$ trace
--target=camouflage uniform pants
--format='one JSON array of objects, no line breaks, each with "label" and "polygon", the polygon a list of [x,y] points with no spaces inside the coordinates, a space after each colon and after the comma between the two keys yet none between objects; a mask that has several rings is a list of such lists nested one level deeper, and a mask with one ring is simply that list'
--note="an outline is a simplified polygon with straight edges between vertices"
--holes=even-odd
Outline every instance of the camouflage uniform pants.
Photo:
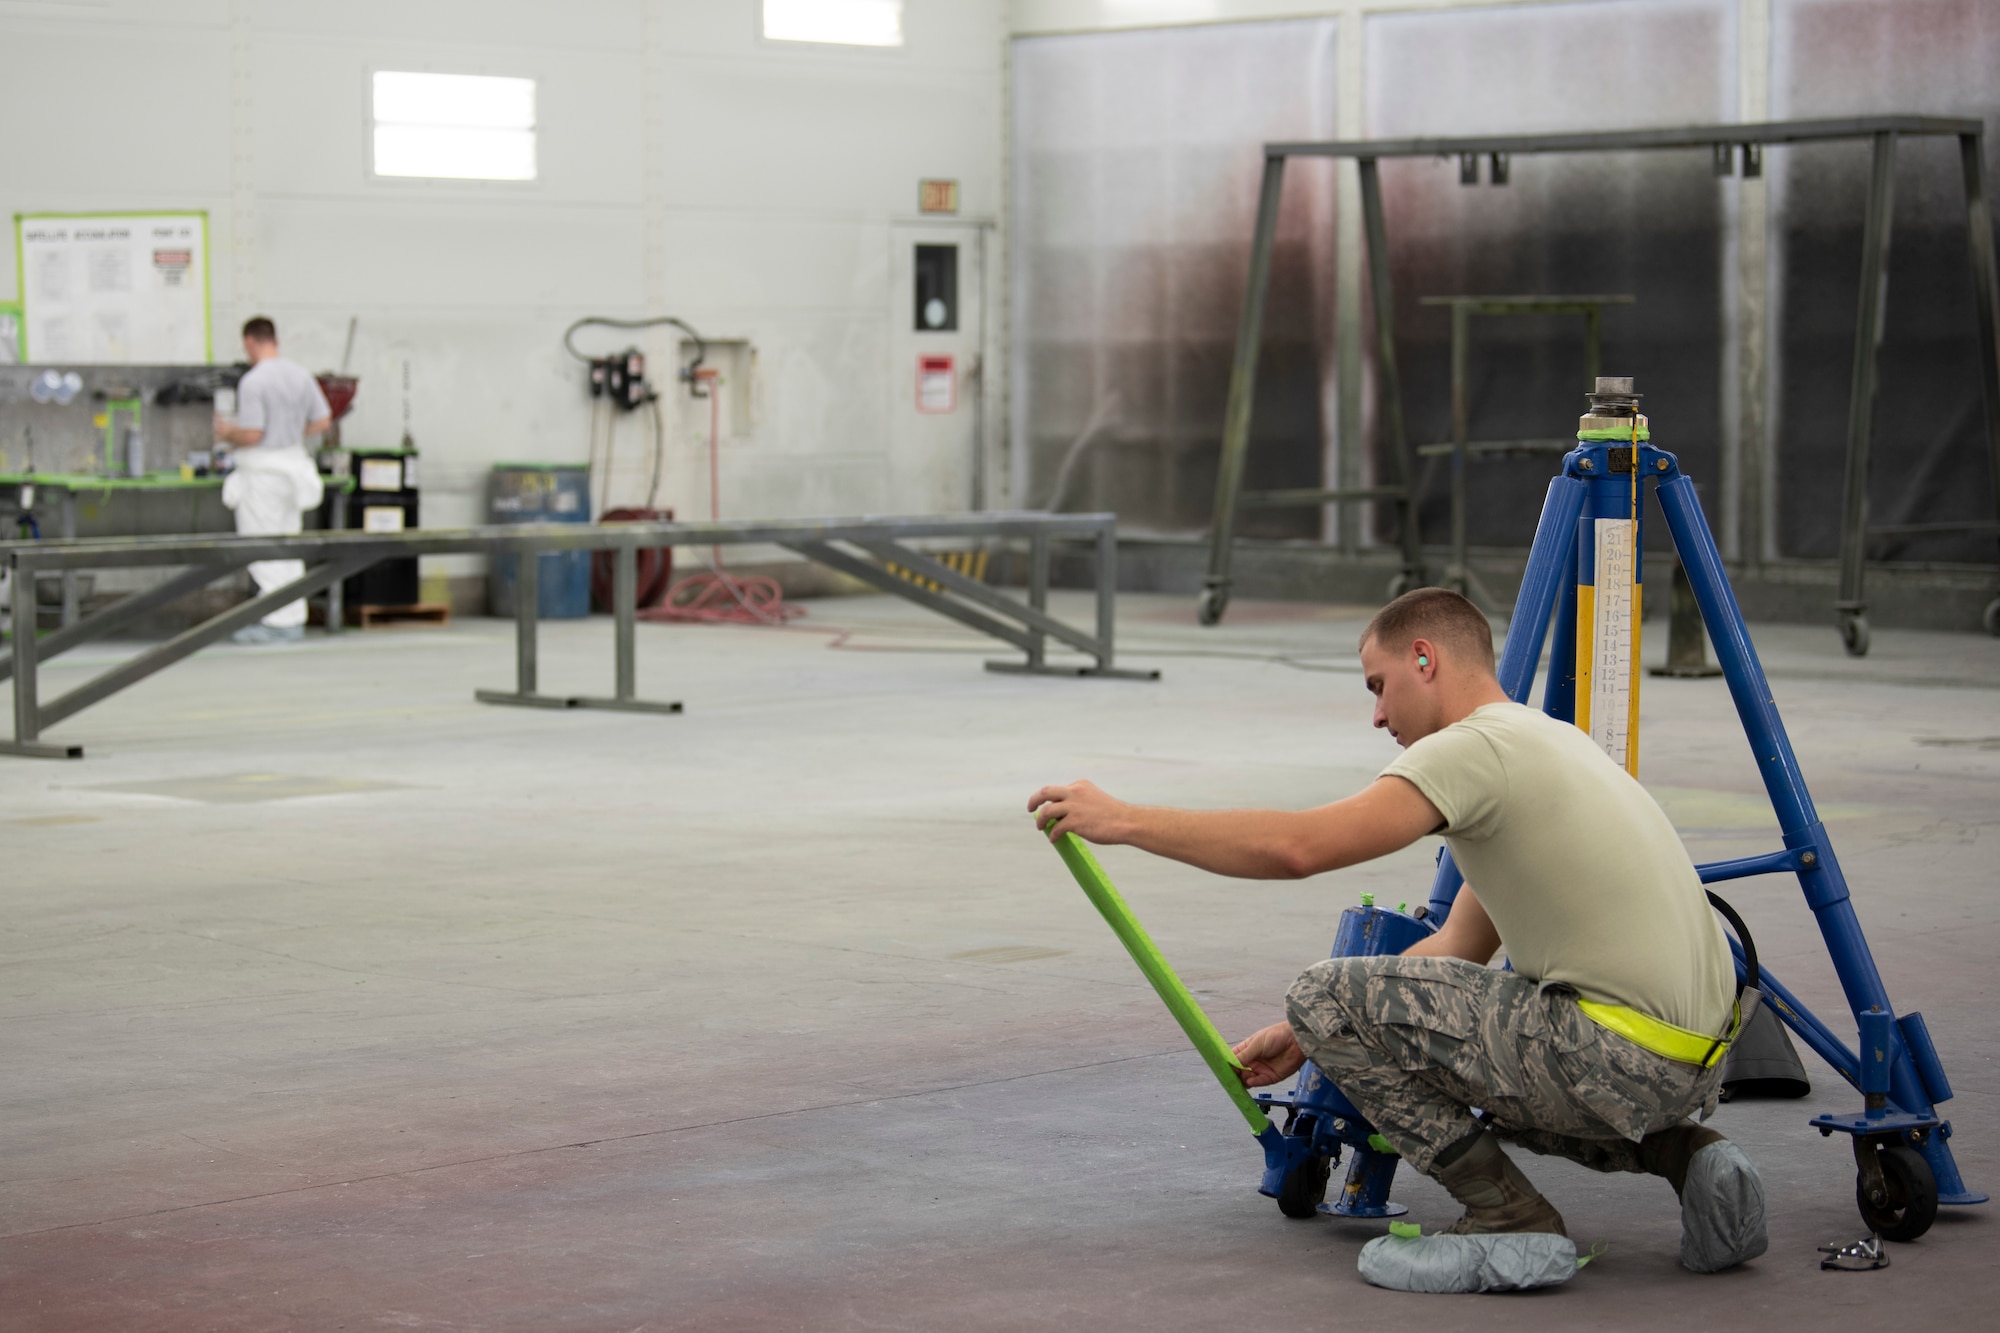
[{"label": "camouflage uniform pants", "polygon": [[1495,1131],[1533,1151],[1570,1158],[1599,1171],[1641,1171],[1637,1140],[1714,1107],[1722,1066],[1706,1069],[1658,1056],[1602,1028],[1581,1012],[1574,992],[1461,960],[1391,955],[1332,959],[1309,968],[1286,996],[1289,1022],[1303,1050],[1411,1165],[1428,1174],[1438,1153],[1477,1130],[1472,1108],[1483,1109]]}]

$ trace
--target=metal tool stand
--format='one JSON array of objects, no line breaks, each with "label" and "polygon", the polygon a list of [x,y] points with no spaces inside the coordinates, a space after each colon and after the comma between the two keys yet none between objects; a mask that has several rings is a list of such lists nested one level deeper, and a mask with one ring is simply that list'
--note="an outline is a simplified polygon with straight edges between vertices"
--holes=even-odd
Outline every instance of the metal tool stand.
[{"label": "metal tool stand", "polygon": [[527,548],[517,555],[515,594],[517,688],[512,691],[477,689],[474,698],[483,703],[551,709],[587,708],[672,715],[684,711],[681,701],[645,701],[636,697],[636,548],[625,544],[614,551],[614,693],[611,697],[543,694],[538,689],[539,556]]},{"label": "metal tool stand", "polygon": [[1661,677],[1690,679],[1715,677],[1722,674],[1721,668],[1707,661],[1706,638],[1700,609],[1684,566],[1676,562],[1671,579],[1669,635],[1667,659],[1664,665],[1649,668],[1649,674]]},{"label": "metal tool stand", "polygon": [[1392,484],[1372,487],[1241,492],[1240,487],[1248,445],[1265,305],[1288,145],[1266,145],[1258,218],[1253,241],[1249,282],[1234,351],[1215,501],[1208,572],[1198,602],[1198,618],[1203,625],[1218,624],[1229,601],[1236,512],[1242,507],[1312,507],[1338,502],[1385,500],[1395,502],[1404,564],[1397,587],[1417,587],[1426,581],[1412,492],[1414,466],[1406,435],[1394,337],[1393,294],[1377,164],[1373,156],[1358,160],[1370,274],[1369,299],[1377,333],[1378,368],[1396,475]]},{"label": "metal tool stand", "polygon": [[[1414,497],[1418,506],[1427,493],[1436,458],[1450,458],[1450,517],[1452,554],[1442,584],[1472,599],[1491,615],[1503,610],[1471,573],[1467,548],[1467,462],[1472,458],[1544,455],[1560,456],[1574,446],[1570,437],[1510,440],[1470,441],[1470,332],[1472,316],[1580,315],[1586,320],[1585,389],[1594,384],[1601,370],[1601,324],[1604,305],[1630,305],[1637,299],[1629,294],[1567,296],[1435,296],[1419,298],[1422,305],[1450,307],[1452,321],[1451,380],[1453,436],[1449,442],[1419,446],[1415,453],[1426,461]],[[1392,596],[1408,589],[1399,586],[1391,588]],[[1413,508],[1413,521],[1421,522],[1420,512]]]},{"label": "metal tool stand", "polygon": [[[1121,668],[1115,664],[1116,515],[1001,512],[942,517],[878,517],[711,522],[524,525],[397,533],[320,532],[278,537],[171,537],[0,543],[0,559],[13,571],[14,626],[27,628],[0,659],[0,681],[13,680],[14,739],[0,742],[0,754],[80,759],[82,746],[46,743],[41,734],[55,724],[293,601],[312,595],[384,559],[463,552],[516,554],[518,567],[516,689],[475,691],[482,702],[553,709],[603,709],[661,714],[680,713],[681,703],[641,700],[636,693],[636,552],[663,546],[779,545],[1018,648],[1024,660],[989,662],[988,670],[1116,679],[1157,680],[1159,671]],[[539,682],[537,557],[543,552],[611,549],[614,561],[615,689],[611,697],[542,693]],[[232,608],[45,704],[39,698],[39,666],[73,647],[128,627],[145,615],[255,561],[301,559],[309,566],[303,578]],[[43,637],[33,631],[36,573],[122,567],[180,567],[168,580]],[[1030,579],[1025,601],[949,567],[909,542],[1023,540],[1031,550]],[[1075,628],[1046,611],[1053,542],[1090,543],[1096,560],[1095,630]],[[1089,660],[1050,663],[1049,640]],[[919,579],[898,577],[886,564],[913,572]]]},{"label": "metal tool stand", "polygon": [[[1591,552],[1580,536],[1592,518],[1634,519],[1632,468],[1653,485],[1782,831],[1784,850],[1696,867],[1704,884],[1780,871],[1795,874],[1816,920],[1859,1031],[1860,1055],[1763,967],[1762,987],[1784,1023],[1864,1096],[1864,1110],[1852,1115],[1821,1115],[1811,1122],[1823,1132],[1852,1134],[1859,1173],[1858,1198],[1865,1221],[1891,1239],[1910,1240],[1928,1227],[1938,1204],[1969,1205],[1988,1199],[1964,1185],[1948,1144],[1952,1127],[1934,1109],[1953,1094],[1920,1014],[1895,1014],[1857,919],[1832,843],[1817,814],[1696,493],[1672,454],[1651,447],[1580,441],[1549,488],[1499,667],[1500,684],[1516,702],[1527,702],[1544,642],[1555,623],[1542,708],[1565,722],[1575,720],[1578,586]],[[1448,851],[1442,853],[1428,908],[1442,923],[1463,881]],[[1740,977],[1744,971],[1741,947],[1731,939]]]},{"label": "metal tool stand", "polygon": [[[1969,258],[1980,342],[1981,383],[1994,520],[1869,526],[1867,486],[1874,432],[1879,352],[1886,330],[1887,266],[1893,210],[1894,164],[1899,131],[1886,128],[1873,133],[1870,184],[1865,223],[1846,450],[1838,589],[1835,603],[1843,645],[1851,656],[1864,656],[1870,647],[1864,575],[1868,538],[1988,532],[2000,538],[2000,333],[2000,286],[1996,282],[1992,218],[1987,200],[1981,135],[1976,129],[1958,133],[1967,214]],[[1990,633],[2000,634],[2000,598],[1985,608],[1984,623]]]},{"label": "metal tool stand", "polygon": [[82,746],[45,743],[39,736],[49,727],[256,621],[282,606],[311,595],[373,562],[352,558],[321,559],[300,578],[240,604],[111,669],[44,705],[39,699],[39,664],[88,641],[117,631],[149,613],[257,559],[280,558],[260,553],[226,562],[206,563],[187,570],[152,588],[127,595],[103,611],[42,637],[34,631],[36,561],[14,561],[12,647],[0,664],[0,681],[12,677],[14,739],[0,742],[0,754],[41,758],[82,758]]},{"label": "metal tool stand", "polygon": [[[1227,401],[1207,573],[1197,607],[1201,624],[1218,624],[1231,594],[1235,512],[1245,506],[1316,506],[1337,501],[1392,500],[1398,505],[1403,568],[1396,589],[1425,582],[1423,559],[1413,519],[1411,452],[1405,432],[1379,166],[1383,158],[1459,158],[1462,182],[1477,180],[1477,158],[1491,158],[1500,176],[1512,155],[1702,149],[1712,153],[1718,175],[1728,175],[1740,150],[1745,176],[1761,174],[1764,146],[1848,140],[1870,141],[1873,153],[1848,430],[1847,482],[1836,611],[1848,652],[1860,655],[1867,647],[1863,562],[1866,537],[1972,531],[2000,533],[2000,279],[1996,279],[1993,233],[1983,174],[1983,124],[1976,119],[1911,116],[1878,116],[1592,133],[1387,140],[1266,143],[1258,216]],[[1894,150],[1899,137],[1948,136],[1958,140],[1966,198],[1971,289],[1978,315],[1980,378],[1996,521],[1867,528],[1865,484],[1872,441],[1877,355],[1882,336]],[[1370,278],[1368,309],[1376,333],[1378,396],[1387,422],[1392,484],[1371,488],[1240,493],[1285,163],[1293,157],[1352,158],[1357,164]],[[2000,599],[1986,610],[1987,628],[2000,634]],[[1340,395],[1360,394],[1361,385],[1342,382]],[[1341,440],[1342,450],[1359,449],[1359,441]]]}]

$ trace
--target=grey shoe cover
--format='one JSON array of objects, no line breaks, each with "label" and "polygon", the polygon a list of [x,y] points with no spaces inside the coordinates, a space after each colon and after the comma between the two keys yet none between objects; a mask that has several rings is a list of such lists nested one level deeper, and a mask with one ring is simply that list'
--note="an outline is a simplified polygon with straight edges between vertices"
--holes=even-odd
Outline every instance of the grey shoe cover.
[{"label": "grey shoe cover", "polygon": [[1358,1265],[1360,1276],[1374,1286],[1405,1292],[1453,1294],[1514,1291],[1560,1284],[1574,1275],[1578,1266],[1576,1250],[1569,1238],[1549,1233],[1493,1233],[1468,1235],[1381,1236],[1366,1243],[1360,1253]]},{"label": "grey shoe cover", "polygon": [[1734,1143],[1723,1139],[1699,1149],[1690,1162],[1682,1197],[1682,1264],[1696,1273],[1720,1272],[1763,1254],[1767,1248],[1765,1198],[1761,1179],[1751,1162]]}]

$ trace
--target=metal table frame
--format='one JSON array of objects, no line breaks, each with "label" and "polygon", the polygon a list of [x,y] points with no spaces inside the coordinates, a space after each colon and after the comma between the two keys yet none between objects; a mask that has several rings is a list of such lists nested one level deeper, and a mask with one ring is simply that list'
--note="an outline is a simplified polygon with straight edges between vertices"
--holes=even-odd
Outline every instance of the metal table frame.
[{"label": "metal table frame", "polygon": [[1601,324],[1604,305],[1632,305],[1637,298],[1629,294],[1584,294],[1580,295],[1427,296],[1420,298],[1420,305],[1446,307],[1451,311],[1452,440],[1416,447],[1415,455],[1426,460],[1412,499],[1411,521],[1421,522],[1417,507],[1427,493],[1433,465],[1438,457],[1450,458],[1450,511],[1451,561],[1445,570],[1444,583],[1493,614],[1500,609],[1471,572],[1467,549],[1467,460],[1472,457],[1564,454],[1574,447],[1574,437],[1470,441],[1470,334],[1472,316],[1580,315],[1586,320],[1585,391],[1593,387],[1601,369]]},{"label": "metal table frame", "polygon": [[[1745,175],[1761,174],[1763,146],[1849,140],[1869,141],[1872,153],[1849,409],[1837,611],[1848,652],[1858,656],[1867,650],[1864,556],[1868,537],[1974,531],[2000,533],[2000,296],[1984,170],[1981,120],[1897,115],[1582,133],[1386,140],[1281,142],[1265,144],[1260,201],[1227,401],[1207,575],[1197,608],[1202,624],[1218,624],[1230,596],[1235,515],[1242,506],[1310,506],[1357,500],[1392,499],[1401,511],[1402,581],[1412,586],[1427,581],[1412,503],[1413,457],[1405,430],[1379,166],[1383,158],[1459,157],[1461,182],[1477,179],[1477,158],[1491,158],[1496,179],[1504,179],[1511,155],[1708,149],[1718,175],[1729,174],[1740,148]],[[1977,313],[1981,384],[1996,521],[1868,527],[1866,483],[1873,439],[1879,348],[1883,336],[1895,149],[1900,137],[1947,136],[1958,139],[1966,203],[1970,280]],[[1240,486],[1248,440],[1262,322],[1286,162],[1308,157],[1353,159],[1357,163],[1369,270],[1368,309],[1375,326],[1381,401],[1387,419],[1394,483],[1370,488],[1241,493]],[[1342,394],[1358,392],[1360,386],[1342,383]]]},{"label": "metal table frame", "polygon": [[[1116,515],[1002,513],[931,517],[876,517],[602,525],[517,525],[383,534],[322,532],[279,537],[191,536],[0,543],[0,559],[13,571],[13,625],[30,627],[0,659],[0,681],[12,677],[14,738],[0,743],[0,755],[81,759],[83,747],[42,741],[44,730],[262,618],[280,606],[327,589],[383,559],[464,552],[526,556],[518,560],[516,687],[475,692],[482,702],[559,709],[586,708],[672,714],[683,705],[637,698],[635,641],[637,551],[662,546],[771,544],[834,568],[1019,649],[1023,659],[987,662],[990,671],[1155,680],[1160,673],[1115,666]],[[615,687],[611,697],[543,693],[539,682],[537,558],[542,552],[614,551]],[[255,560],[304,560],[305,575],[198,624],[44,703],[39,698],[39,665],[83,643],[103,637]],[[45,636],[34,633],[36,574],[108,567],[181,567],[171,578]],[[1025,540],[1029,567],[1025,600],[952,569],[910,541]],[[1095,558],[1096,624],[1086,631],[1058,619],[1046,610],[1052,547],[1057,540],[1090,544]],[[1048,661],[1050,640],[1091,660],[1083,663]],[[891,573],[882,562],[895,564],[917,578]]]}]

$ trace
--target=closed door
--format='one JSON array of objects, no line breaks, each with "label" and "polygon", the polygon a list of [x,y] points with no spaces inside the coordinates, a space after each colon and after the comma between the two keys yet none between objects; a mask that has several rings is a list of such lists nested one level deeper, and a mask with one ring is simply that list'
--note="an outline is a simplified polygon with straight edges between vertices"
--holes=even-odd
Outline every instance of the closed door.
[{"label": "closed door", "polygon": [[889,418],[892,430],[890,491],[898,510],[917,513],[957,512],[984,506],[984,375],[983,230],[975,225],[900,224],[892,228],[892,321]]}]

